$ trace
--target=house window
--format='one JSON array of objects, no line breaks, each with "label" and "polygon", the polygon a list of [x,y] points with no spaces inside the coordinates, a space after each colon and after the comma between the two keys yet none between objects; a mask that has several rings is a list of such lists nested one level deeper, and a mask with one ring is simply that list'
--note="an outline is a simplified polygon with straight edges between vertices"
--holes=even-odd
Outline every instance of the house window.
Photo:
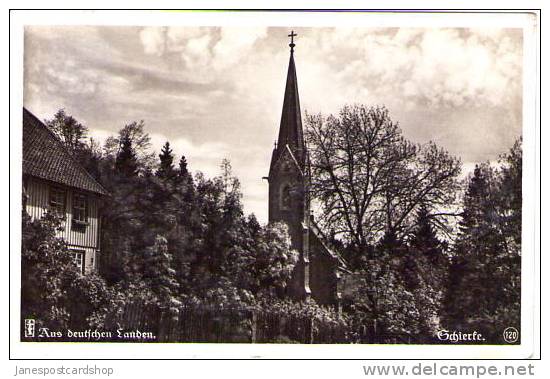
[{"label": "house window", "polygon": [[74,194],[73,205],[73,220],[75,220],[83,223],[87,222],[87,197],[82,194],[76,193]]},{"label": "house window", "polygon": [[49,200],[50,210],[56,214],[63,217],[65,213],[66,191],[58,187],[50,187],[50,198]]},{"label": "house window", "polygon": [[88,203],[86,195],[79,193],[75,193],[73,197],[72,218],[72,224],[73,230],[80,231],[84,232],[87,225],[88,217]]},{"label": "house window", "polygon": [[84,261],[85,251],[81,250],[72,250],[71,252],[73,256],[73,262],[74,264],[83,275],[84,272]]}]

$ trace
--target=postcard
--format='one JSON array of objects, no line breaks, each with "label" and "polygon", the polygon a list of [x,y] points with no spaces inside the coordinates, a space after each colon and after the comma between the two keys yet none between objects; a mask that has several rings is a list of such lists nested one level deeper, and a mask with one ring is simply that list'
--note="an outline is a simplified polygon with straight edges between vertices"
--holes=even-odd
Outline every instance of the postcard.
[{"label": "postcard", "polygon": [[12,81],[10,118],[12,171],[10,278],[11,291],[10,346],[14,357],[97,358],[159,357],[360,358],[524,358],[533,354],[540,276],[535,217],[538,205],[536,158],[540,131],[537,121],[537,14],[526,12],[299,12],[23,11],[14,13],[12,38],[19,37],[11,52],[23,79]]}]

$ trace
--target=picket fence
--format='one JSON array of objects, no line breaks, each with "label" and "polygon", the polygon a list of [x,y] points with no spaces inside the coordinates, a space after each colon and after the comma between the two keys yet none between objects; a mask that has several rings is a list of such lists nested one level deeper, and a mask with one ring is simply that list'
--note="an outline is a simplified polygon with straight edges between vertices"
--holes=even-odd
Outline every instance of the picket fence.
[{"label": "picket fence", "polygon": [[321,322],[307,316],[285,315],[250,309],[221,308],[200,306],[187,307],[181,308],[177,314],[172,314],[159,310],[157,306],[132,303],[126,305],[119,314],[106,320],[106,329],[117,330],[149,332],[155,335],[155,342],[231,343],[300,343],[304,344],[335,343],[349,343],[349,332],[344,326],[326,322]]}]

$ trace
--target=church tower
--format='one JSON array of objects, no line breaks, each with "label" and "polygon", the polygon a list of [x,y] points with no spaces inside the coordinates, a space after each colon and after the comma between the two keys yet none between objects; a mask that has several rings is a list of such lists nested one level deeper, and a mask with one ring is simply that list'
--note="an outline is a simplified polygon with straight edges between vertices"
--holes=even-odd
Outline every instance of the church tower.
[{"label": "church tower", "polygon": [[311,292],[309,286],[309,196],[308,192],[309,180],[308,159],[304,139],[298,90],[296,70],[294,59],[294,39],[296,35],[293,30],[291,33],[290,54],[278,139],[273,150],[268,178],[269,186],[269,222],[284,222],[288,225],[291,238],[292,248],[298,251],[300,255],[299,261],[294,270],[292,279],[288,288],[288,293],[293,299],[302,300],[309,298]]}]

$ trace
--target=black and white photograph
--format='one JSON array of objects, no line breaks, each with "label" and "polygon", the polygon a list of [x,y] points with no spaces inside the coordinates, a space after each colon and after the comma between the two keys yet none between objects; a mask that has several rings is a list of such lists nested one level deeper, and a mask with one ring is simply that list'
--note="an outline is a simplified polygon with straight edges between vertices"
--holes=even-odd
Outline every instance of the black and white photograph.
[{"label": "black and white photograph", "polygon": [[[533,177],[524,182],[524,150],[532,149],[535,124],[526,124],[526,72],[534,72],[536,64],[526,59],[526,36],[534,31],[517,26],[491,23],[470,26],[412,25],[326,25],[270,23],[266,14],[266,25],[113,24],[27,24],[23,26],[22,106],[9,127],[20,129],[22,146],[20,188],[11,201],[20,203],[21,250],[10,257],[20,265],[20,283],[12,282],[20,296],[19,337],[20,343],[64,343],[153,344],[232,344],[505,346],[522,344],[533,329],[532,303],[526,307],[524,280],[534,276],[533,230],[524,230],[524,200],[533,206]],[[191,18],[196,12],[183,12],[180,19]]]}]

